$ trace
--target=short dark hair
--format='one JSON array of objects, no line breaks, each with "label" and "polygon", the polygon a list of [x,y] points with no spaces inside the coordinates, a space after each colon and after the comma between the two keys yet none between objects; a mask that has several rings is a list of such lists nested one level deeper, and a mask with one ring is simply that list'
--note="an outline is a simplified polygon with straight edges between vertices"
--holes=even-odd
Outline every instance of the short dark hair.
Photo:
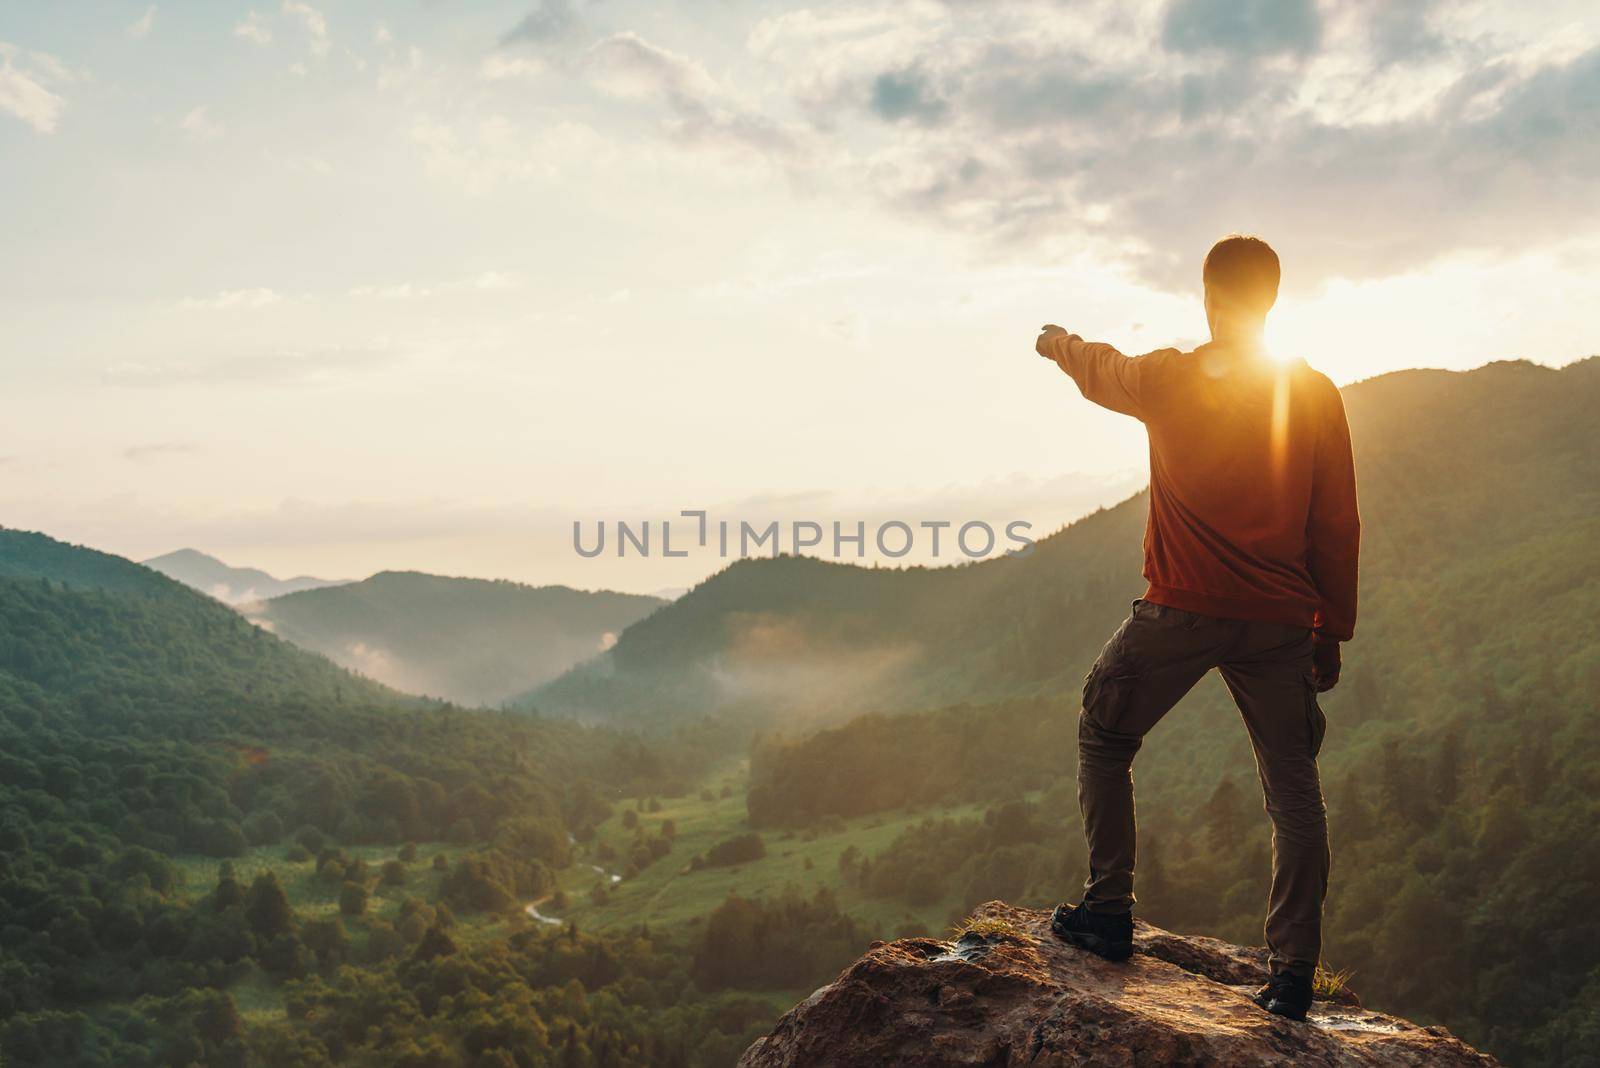
[{"label": "short dark hair", "polygon": [[1203,281],[1208,291],[1225,302],[1263,316],[1272,308],[1277,296],[1281,274],[1279,257],[1266,242],[1255,236],[1232,234],[1217,242],[1206,256],[1203,268]]}]

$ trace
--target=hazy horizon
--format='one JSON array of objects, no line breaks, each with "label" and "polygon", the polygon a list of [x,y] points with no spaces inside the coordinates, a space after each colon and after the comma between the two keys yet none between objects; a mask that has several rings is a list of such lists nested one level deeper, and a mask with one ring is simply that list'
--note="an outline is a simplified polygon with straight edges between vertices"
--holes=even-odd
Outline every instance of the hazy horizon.
[{"label": "hazy horizon", "polygon": [[1143,485],[1145,440],[1134,422],[1092,408],[1030,349],[1043,321],[1139,351],[1204,338],[1197,267],[1211,239],[1233,230],[1261,232],[1281,251],[1286,278],[1270,341],[1344,383],[1409,366],[1464,368],[1515,357],[1560,366],[1600,349],[1584,309],[1600,304],[1600,233],[1590,177],[1600,169],[1600,14],[1590,4],[1232,5],[1203,0],[1147,5],[764,4],[750,10],[572,2],[331,6],[284,3],[43,5],[0,13],[0,294],[9,413],[0,444],[0,521],[140,559],[188,546],[272,574],[358,578],[390,568],[644,592],[693,583],[724,561],[580,559],[571,549],[571,520],[659,519],[693,507],[751,520],[961,517],[1032,521],[1036,538]]}]

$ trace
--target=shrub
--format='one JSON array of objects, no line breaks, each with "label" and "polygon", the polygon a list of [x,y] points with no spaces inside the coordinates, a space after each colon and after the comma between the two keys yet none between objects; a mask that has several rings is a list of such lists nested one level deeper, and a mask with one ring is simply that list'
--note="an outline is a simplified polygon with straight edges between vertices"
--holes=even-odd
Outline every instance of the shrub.
[{"label": "shrub", "polygon": [[758,834],[751,832],[728,839],[712,847],[705,857],[705,865],[711,867],[732,865],[762,859],[766,854],[765,844]]},{"label": "shrub", "polygon": [[339,906],[342,913],[351,916],[359,916],[367,910],[368,894],[366,887],[361,883],[346,881],[341,886],[339,896]]},{"label": "shrub", "polygon": [[268,845],[278,842],[285,835],[285,828],[282,820],[276,813],[269,810],[254,813],[245,819],[242,826],[245,835],[251,845],[259,846]]}]

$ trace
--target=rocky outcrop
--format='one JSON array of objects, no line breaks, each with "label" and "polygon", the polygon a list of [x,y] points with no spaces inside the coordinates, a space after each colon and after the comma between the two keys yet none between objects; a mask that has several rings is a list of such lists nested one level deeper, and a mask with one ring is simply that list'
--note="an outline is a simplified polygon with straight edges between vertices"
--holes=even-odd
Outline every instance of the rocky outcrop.
[{"label": "rocky outcrop", "polygon": [[1425,1027],[1363,1008],[1352,995],[1314,1005],[1307,1023],[1292,1022],[1266,1013],[1249,1000],[1266,975],[1265,953],[1206,938],[1180,936],[1140,923],[1136,931],[1136,954],[1125,964],[1114,964],[1062,943],[1049,933],[1049,914],[992,902],[977,909],[971,930],[953,942],[922,938],[876,944],[836,979],[787,1013],[768,1036],[756,1041],[741,1057],[739,1068],[854,1068],[858,1066],[1047,1068],[1070,1065],[1385,1066],[1495,1066],[1498,1062],[1461,1042],[1440,1027]]}]

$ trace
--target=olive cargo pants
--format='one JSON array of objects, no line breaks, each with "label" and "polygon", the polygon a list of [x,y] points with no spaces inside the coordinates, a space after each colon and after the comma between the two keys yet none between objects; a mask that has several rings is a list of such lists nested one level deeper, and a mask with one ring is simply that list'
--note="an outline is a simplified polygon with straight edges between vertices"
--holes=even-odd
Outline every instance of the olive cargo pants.
[{"label": "olive cargo pants", "polygon": [[1218,668],[1248,728],[1272,828],[1273,866],[1265,933],[1273,971],[1312,975],[1320,957],[1321,917],[1330,864],[1325,810],[1316,761],[1326,724],[1317,702],[1311,664],[1313,641],[1311,629],[1273,623],[1216,619],[1138,599],[1131,614],[1105,646],[1087,678],[1079,727],[1079,799],[1088,846],[1090,872],[1083,901],[1092,911],[1124,912],[1132,908],[1136,831],[1131,767],[1145,734],[1212,668]]}]

